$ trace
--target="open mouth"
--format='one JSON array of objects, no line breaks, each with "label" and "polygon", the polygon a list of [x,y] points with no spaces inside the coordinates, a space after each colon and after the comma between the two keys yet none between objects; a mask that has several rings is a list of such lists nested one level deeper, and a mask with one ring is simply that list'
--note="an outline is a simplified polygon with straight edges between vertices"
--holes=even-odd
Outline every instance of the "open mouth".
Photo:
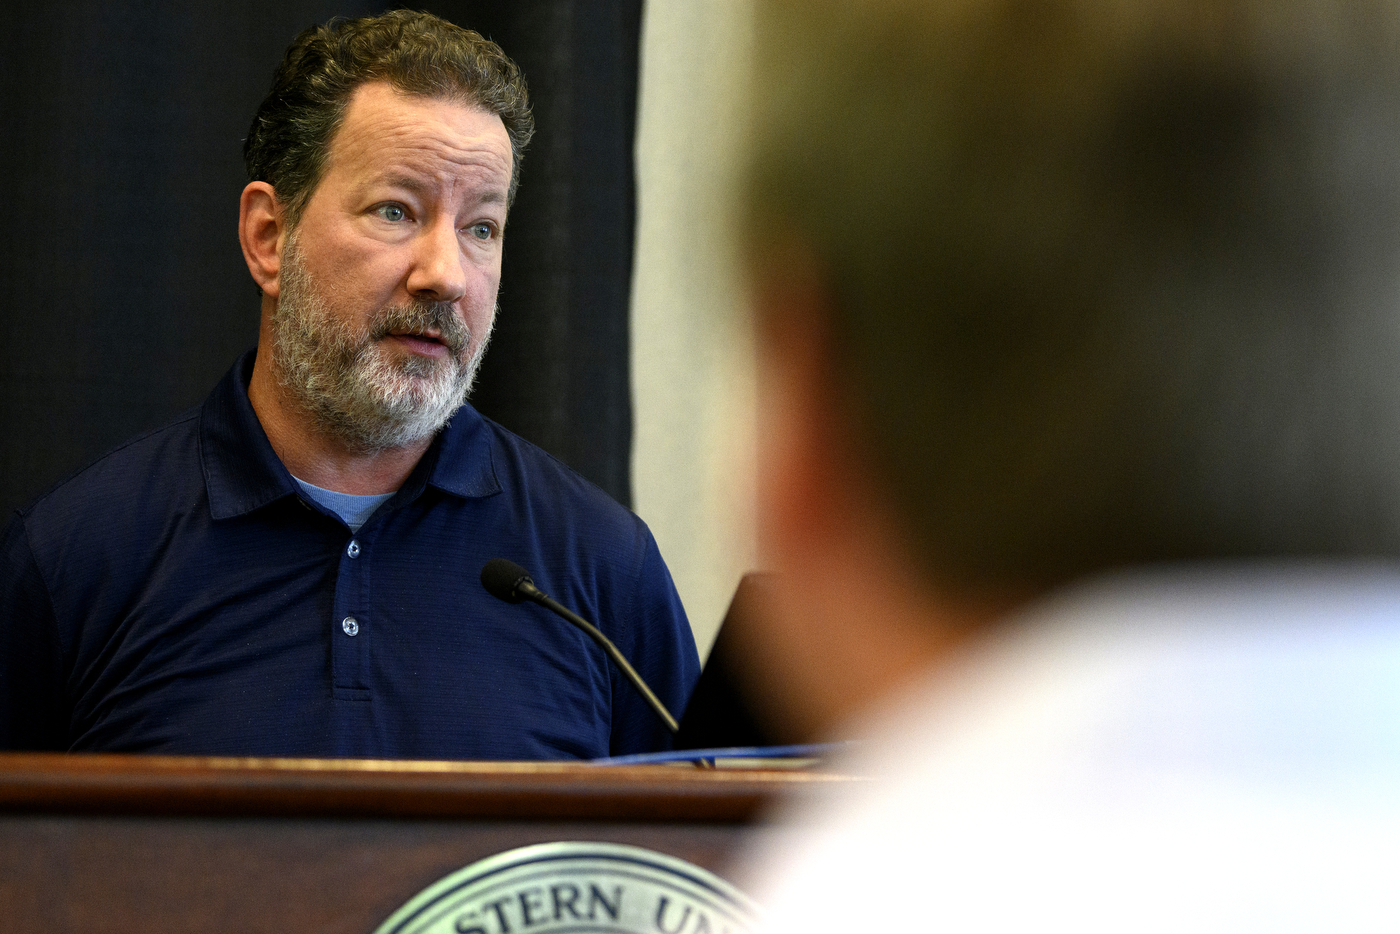
[{"label": "open mouth", "polygon": [[469,334],[464,324],[458,320],[452,306],[447,303],[419,303],[407,305],[386,307],[370,322],[370,338],[377,340],[391,340],[408,352],[439,359],[445,356],[461,356],[469,342]]},{"label": "open mouth", "polygon": [[389,332],[386,337],[393,338],[415,352],[436,356],[450,349],[440,334],[434,331],[421,332],[403,331]]}]

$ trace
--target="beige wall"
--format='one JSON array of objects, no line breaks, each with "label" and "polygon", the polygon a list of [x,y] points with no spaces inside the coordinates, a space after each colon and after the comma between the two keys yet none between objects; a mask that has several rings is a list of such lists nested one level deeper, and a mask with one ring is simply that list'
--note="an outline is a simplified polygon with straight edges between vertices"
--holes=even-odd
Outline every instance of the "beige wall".
[{"label": "beige wall", "polygon": [[752,521],[753,375],[751,343],[732,253],[737,221],[727,199],[741,137],[739,104],[750,42],[749,0],[653,0],[646,7],[643,29],[637,150],[638,220],[632,301],[632,370],[635,423],[633,466],[635,509],[654,532],[690,616],[702,657],[709,647],[741,574],[755,565]]}]

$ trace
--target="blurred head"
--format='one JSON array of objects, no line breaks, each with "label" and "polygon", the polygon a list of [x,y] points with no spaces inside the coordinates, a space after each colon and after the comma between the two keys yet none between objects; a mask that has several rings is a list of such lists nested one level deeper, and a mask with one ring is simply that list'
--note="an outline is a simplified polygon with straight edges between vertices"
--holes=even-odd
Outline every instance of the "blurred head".
[{"label": "blurred head", "polygon": [[330,143],[339,128],[353,93],[365,83],[385,82],[404,94],[462,103],[498,116],[508,134],[512,157],[510,196],[512,201],[519,182],[520,161],[535,127],[520,69],[492,41],[427,13],[396,9],[375,17],[340,19],[303,31],[287,50],[275,74],[271,90],[258,109],[243,148],[249,180],[267,182],[275,189],[293,227],[324,172]]},{"label": "blurred head", "polygon": [[919,572],[942,588],[965,593],[1051,586],[1088,572],[1130,563],[1224,557],[1400,554],[1400,112],[1400,9],[1389,3],[1324,0],[999,0],[759,0],[755,137],[748,182],[748,244],[771,358],[815,341],[838,448],[854,452]]}]

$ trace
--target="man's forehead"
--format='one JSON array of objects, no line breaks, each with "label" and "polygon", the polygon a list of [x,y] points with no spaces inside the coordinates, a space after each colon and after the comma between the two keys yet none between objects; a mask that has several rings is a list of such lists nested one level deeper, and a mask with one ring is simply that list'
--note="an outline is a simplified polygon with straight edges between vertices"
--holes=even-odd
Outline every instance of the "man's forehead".
[{"label": "man's forehead", "polygon": [[[362,163],[366,169],[397,159],[425,162],[457,163],[463,166],[502,173],[508,183],[513,161],[509,137],[501,117],[474,103],[459,97],[436,97],[406,93],[385,82],[369,82],[354,90],[340,125],[327,150],[328,163],[343,161]],[[404,176],[399,180],[412,183],[415,172],[385,166],[378,171]]]}]

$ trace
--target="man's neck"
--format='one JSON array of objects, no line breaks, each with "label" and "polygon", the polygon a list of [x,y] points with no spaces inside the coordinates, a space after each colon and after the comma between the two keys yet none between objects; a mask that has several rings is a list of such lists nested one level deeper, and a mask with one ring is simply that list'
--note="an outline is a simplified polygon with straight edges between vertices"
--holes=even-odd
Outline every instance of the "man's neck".
[{"label": "man's neck", "polygon": [[289,400],[273,375],[265,341],[260,343],[248,389],[249,398],[255,413],[277,456],[292,475],[321,488],[348,494],[379,494],[396,491],[405,481],[431,444],[431,437],[410,446],[367,452],[356,450],[322,429],[306,411]]}]

